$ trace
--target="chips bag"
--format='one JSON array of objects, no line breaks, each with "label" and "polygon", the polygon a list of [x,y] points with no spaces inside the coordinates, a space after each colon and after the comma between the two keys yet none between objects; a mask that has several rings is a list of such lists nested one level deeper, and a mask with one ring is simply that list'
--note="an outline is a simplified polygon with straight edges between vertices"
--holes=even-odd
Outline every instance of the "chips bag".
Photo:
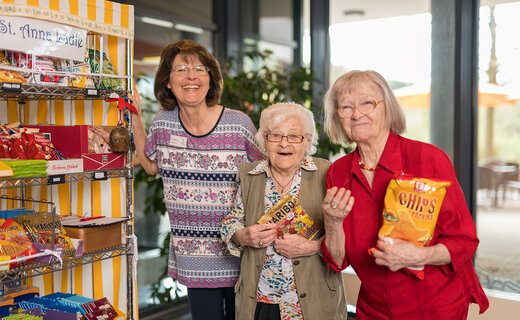
[{"label": "chips bag", "polygon": [[298,234],[310,240],[317,234],[320,228],[309,215],[306,214],[301,206],[290,194],[287,194],[279,200],[272,208],[259,219],[258,223],[262,224],[271,223],[278,224],[277,233],[278,237],[282,237],[285,234]]},{"label": "chips bag", "polygon": [[[441,206],[446,192],[446,188],[450,186],[452,182],[432,179],[420,178],[404,174],[397,174],[390,182],[387,189],[384,201],[383,220],[383,224],[379,231],[379,234],[385,236],[385,242],[393,243],[392,239],[400,239],[408,241],[420,246],[427,246],[432,239]],[[423,267],[418,268],[411,267],[404,269],[420,279],[424,279],[424,272]]]}]

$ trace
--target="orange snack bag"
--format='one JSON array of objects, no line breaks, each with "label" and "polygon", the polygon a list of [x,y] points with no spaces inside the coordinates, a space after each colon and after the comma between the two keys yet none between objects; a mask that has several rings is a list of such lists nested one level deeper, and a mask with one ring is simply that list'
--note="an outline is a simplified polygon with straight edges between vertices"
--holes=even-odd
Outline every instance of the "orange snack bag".
[{"label": "orange snack bag", "polygon": [[[408,241],[420,246],[427,246],[432,239],[441,206],[446,192],[446,188],[450,186],[452,182],[432,179],[421,178],[403,174],[397,174],[390,182],[387,189],[384,201],[385,206],[383,212],[383,224],[379,231],[379,234],[385,236],[385,242],[393,243],[392,239],[400,239]],[[404,269],[420,279],[424,279],[424,272],[423,267],[418,268],[412,267]]]}]

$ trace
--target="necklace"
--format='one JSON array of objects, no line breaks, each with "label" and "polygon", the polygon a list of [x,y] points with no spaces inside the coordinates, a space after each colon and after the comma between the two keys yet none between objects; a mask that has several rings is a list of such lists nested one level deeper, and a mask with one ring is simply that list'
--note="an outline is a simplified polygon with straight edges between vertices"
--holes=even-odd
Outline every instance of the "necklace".
[{"label": "necklace", "polygon": [[294,177],[294,173],[293,175],[287,184],[283,185],[279,183],[272,172],[271,170],[271,175],[276,184],[277,184],[281,187],[281,191],[282,195],[284,193],[284,189],[290,184],[292,183]]},{"label": "necklace", "polygon": [[360,161],[359,162],[358,164],[359,166],[362,170],[375,171],[377,167],[377,164],[376,167],[370,167],[370,168],[365,165],[365,164]]}]

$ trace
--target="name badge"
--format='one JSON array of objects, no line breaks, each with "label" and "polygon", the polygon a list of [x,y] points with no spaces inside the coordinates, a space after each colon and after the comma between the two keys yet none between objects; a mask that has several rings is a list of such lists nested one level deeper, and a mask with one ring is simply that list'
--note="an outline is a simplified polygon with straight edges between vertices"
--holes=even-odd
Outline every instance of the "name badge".
[{"label": "name badge", "polygon": [[175,147],[185,148],[187,145],[187,137],[178,136],[172,135],[170,138],[170,144],[174,146]]}]

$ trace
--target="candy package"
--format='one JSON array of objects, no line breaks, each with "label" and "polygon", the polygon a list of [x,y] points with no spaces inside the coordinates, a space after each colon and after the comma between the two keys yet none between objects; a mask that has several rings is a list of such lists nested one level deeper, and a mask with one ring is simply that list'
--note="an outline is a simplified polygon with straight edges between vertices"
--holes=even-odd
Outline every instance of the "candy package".
[{"label": "candy package", "polygon": [[21,83],[27,83],[27,81],[24,76],[22,76],[19,72],[11,70],[6,70],[1,68],[1,66],[12,66],[8,59],[7,55],[7,51],[3,50],[0,50],[0,82]]},{"label": "candy package", "polygon": [[[12,259],[23,256],[30,256],[36,254],[36,250],[34,248],[30,239],[25,232],[22,226],[15,221],[11,218],[8,218],[0,228],[0,254],[9,256]],[[19,264],[16,262],[12,262],[10,265],[11,268]]]},{"label": "candy package", "polygon": [[285,234],[297,234],[311,240],[318,232],[320,228],[309,215],[307,215],[298,203],[290,194],[287,194],[279,201],[266,213],[259,219],[258,223],[262,224],[269,223],[274,223],[278,225],[277,231],[278,237],[282,237]]},{"label": "candy package", "polygon": [[109,142],[109,138],[110,134],[107,131],[100,127],[93,126],[89,128],[88,133],[88,152],[93,154],[100,153],[110,153],[111,151]]},{"label": "candy package", "polygon": [[[379,231],[379,234],[385,236],[385,242],[389,243],[393,243],[393,239],[400,239],[408,241],[420,246],[427,246],[432,238],[434,233],[440,209],[446,192],[446,188],[450,186],[452,182],[438,180],[414,177],[406,174],[397,174],[390,182],[387,189],[384,201],[383,220],[383,224]],[[424,272],[423,268],[408,267],[404,270],[420,279],[424,279]]]},{"label": "candy package", "polygon": [[[119,75],[108,58],[104,52],[103,55],[103,68],[101,73],[100,71],[100,54],[98,50],[89,49],[88,52],[89,52],[90,66],[93,73],[99,73],[111,75]],[[115,90],[123,90],[123,88],[121,79],[114,78],[110,77],[102,77],[102,80],[99,86],[99,88]]]}]

